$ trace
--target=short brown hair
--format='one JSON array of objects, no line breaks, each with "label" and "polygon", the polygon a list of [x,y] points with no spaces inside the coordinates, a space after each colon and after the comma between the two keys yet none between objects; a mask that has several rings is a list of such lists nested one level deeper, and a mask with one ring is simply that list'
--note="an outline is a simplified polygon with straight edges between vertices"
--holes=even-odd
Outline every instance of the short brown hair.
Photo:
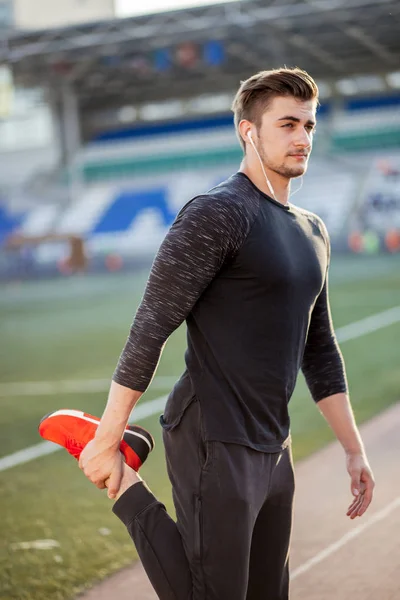
[{"label": "short brown hair", "polygon": [[270,103],[275,97],[282,96],[292,96],[297,99],[305,101],[314,100],[318,101],[318,88],[313,78],[305,71],[297,67],[295,68],[282,68],[259,72],[242,82],[232,104],[232,110],[234,114],[234,122],[237,135],[244,150],[246,145],[239,132],[239,124],[241,120],[245,119],[254,123],[258,129],[261,125],[262,115]]}]

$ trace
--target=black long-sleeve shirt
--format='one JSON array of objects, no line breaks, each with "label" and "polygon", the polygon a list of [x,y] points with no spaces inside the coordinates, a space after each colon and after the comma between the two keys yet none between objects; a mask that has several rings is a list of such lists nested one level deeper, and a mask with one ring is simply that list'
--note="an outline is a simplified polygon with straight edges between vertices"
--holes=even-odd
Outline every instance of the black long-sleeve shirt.
[{"label": "black long-sleeve shirt", "polygon": [[207,193],[193,199],[181,210],[163,242],[153,264],[147,285],[113,378],[121,385],[144,392],[154,373],[164,344],[171,333],[186,319],[188,347],[185,356],[187,368],[169,396],[163,419],[164,426],[170,429],[178,425],[187,406],[196,396],[201,405],[205,439],[244,444],[262,451],[275,452],[286,446],[289,438],[288,403],[293,392],[298,374],[301,367],[315,402],[332,394],[348,391],[343,360],[334,335],[329,305],[327,275],[330,251],[327,230],[319,217],[293,205],[283,205],[263,193],[242,173],[237,173]]}]

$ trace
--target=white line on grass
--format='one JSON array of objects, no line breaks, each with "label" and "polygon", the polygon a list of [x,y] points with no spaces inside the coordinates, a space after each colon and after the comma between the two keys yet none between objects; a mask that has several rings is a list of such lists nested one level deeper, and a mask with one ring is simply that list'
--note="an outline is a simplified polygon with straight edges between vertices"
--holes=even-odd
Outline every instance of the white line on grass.
[{"label": "white line on grass", "polygon": [[[21,464],[23,464],[42,456],[50,454],[62,449],[62,447],[51,442],[46,441],[34,445],[27,448],[4,457],[0,459],[0,472]],[[150,401],[146,402],[138,406],[134,411],[134,419],[129,421],[135,423],[155,414],[163,410],[166,402],[167,396],[165,395]]]},{"label": "white line on grass", "polygon": [[338,341],[342,342],[357,338],[385,327],[396,323],[400,321],[400,306],[397,306],[347,325],[337,329],[336,334]]},{"label": "white line on grass", "polygon": [[[342,342],[357,338],[376,330],[400,321],[400,306],[398,306],[340,328],[336,332],[338,339]],[[52,451],[48,445],[50,442],[42,442],[26,449],[4,457],[0,459],[0,472],[17,465],[25,463],[38,457],[54,452],[61,447],[51,444]],[[134,411],[134,422],[156,414],[164,408],[167,396],[163,396],[154,400],[139,405]],[[165,380],[170,378],[156,378],[152,384],[153,390],[156,380]],[[57,384],[57,382],[42,382],[46,384]],[[16,384],[4,384],[7,385],[18,385]]]},{"label": "white line on grass", "polygon": [[339,550],[343,547],[350,541],[356,538],[369,528],[384,519],[395,510],[400,507],[400,496],[384,508],[371,516],[367,521],[353,529],[343,536],[337,541],[326,548],[297,568],[291,573],[291,578],[292,580],[308,571]]},{"label": "white line on grass", "polygon": [[26,463],[32,460],[45,455],[50,454],[62,448],[50,442],[46,441],[34,445],[22,450],[6,456],[0,459],[0,471],[4,471],[17,465]]},{"label": "white line on grass", "polygon": [[[10,383],[0,384],[0,397],[27,396],[38,396],[75,393],[91,393],[107,391],[110,386],[110,378],[106,379],[78,380],[67,380],[53,381]],[[177,380],[179,376],[161,376],[155,378],[151,384],[151,390],[162,390],[171,387]]]}]

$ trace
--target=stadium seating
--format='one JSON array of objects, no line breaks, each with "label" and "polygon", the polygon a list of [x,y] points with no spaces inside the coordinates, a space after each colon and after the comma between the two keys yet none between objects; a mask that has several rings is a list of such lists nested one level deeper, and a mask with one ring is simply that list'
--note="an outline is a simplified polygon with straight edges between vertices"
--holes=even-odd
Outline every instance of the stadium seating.
[{"label": "stadium seating", "polygon": [[394,97],[393,98],[365,101],[356,101],[348,102],[344,110],[340,112],[335,120],[331,142],[331,152],[364,151],[368,149],[377,148],[381,151],[390,148],[400,147],[400,98]]},{"label": "stadium seating", "polygon": [[[101,134],[81,151],[81,165],[85,180],[82,195],[67,206],[46,205],[34,207],[22,221],[13,221],[0,211],[0,233],[2,237],[17,227],[26,235],[42,235],[52,230],[58,233],[74,233],[84,236],[92,253],[116,251],[129,255],[152,255],[181,206],[193,196],[212,187],[237,170],[241,159],[241,150],[237,141],[230,115],[161,125],[144,125],[131,130],[127,129]],[[323,218],[333,240],[345,234],[346,226],[359,195],[361,173],[367,171],[377,154],[373,149],[375,143],[381,148],[400,146],[400,118],[398,98],[380,102],[352,101],[347,103],[344,110],[326,119],[326,110],[320,120],[314,153],[302,187],[290,201],[318,214]],[[54,251],[40,249],[40,257],[54,257]],[[298,180],[293,182],[292,191],[297,190]],[[397,156],[399,151],[393,150],[392,155]]]},{"label": "stadium seating", "polygon": [[22,215],[16,215],[12,214],[12,212],[8,210],[6,206],[0,206],[0,246],[7,237],[10,234],[19,226],[23,219]]},{"label": "stadium seating", "polygon": [[[311,158],[309,170],[303,180],[303,184],[299,191],[293,195],[291,202],[319,215],[324,221],[333,240],[341,234],[353,207],[358,185],[357,179],[351,171],[343,171],[343,167],[325,159]],[[292,184],[292,191],[295,192],[299,185],[299,180],[294,180]]]}]

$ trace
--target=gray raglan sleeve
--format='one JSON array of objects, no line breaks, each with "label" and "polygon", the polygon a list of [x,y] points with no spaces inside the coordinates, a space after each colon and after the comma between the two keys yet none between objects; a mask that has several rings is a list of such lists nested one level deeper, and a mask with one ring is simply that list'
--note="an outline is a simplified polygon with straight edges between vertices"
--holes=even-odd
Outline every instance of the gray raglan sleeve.
[{"label": "gray raglan sleeve", "polygon": [[[328,269],[327,269],[324,286],[317,299],[312,313],[302,364],[302,368],[308,387],[315,402],[337,393],[348,393],[348,387],[343,357],[337,341],[333,326],[329,300]],[[323,233],[328,247],[328,264],[330,257],[330,248],[328,235],[323,225]]]},{"label": "gray raglan sleeve", "polygon": [[223,199],[209,196],[200,196],[189,202],[179,214],[162,243],[153,264],[141,303],[136,313],[129,335],[113,376],[114,381],[126,387],[139,391],[145,391],[149,384],[157,366],[164,345],[171,333],[184,321],[199,298],[226,261],[238,250],[244,238],[248,224],[245,217],[236,206]]}]

